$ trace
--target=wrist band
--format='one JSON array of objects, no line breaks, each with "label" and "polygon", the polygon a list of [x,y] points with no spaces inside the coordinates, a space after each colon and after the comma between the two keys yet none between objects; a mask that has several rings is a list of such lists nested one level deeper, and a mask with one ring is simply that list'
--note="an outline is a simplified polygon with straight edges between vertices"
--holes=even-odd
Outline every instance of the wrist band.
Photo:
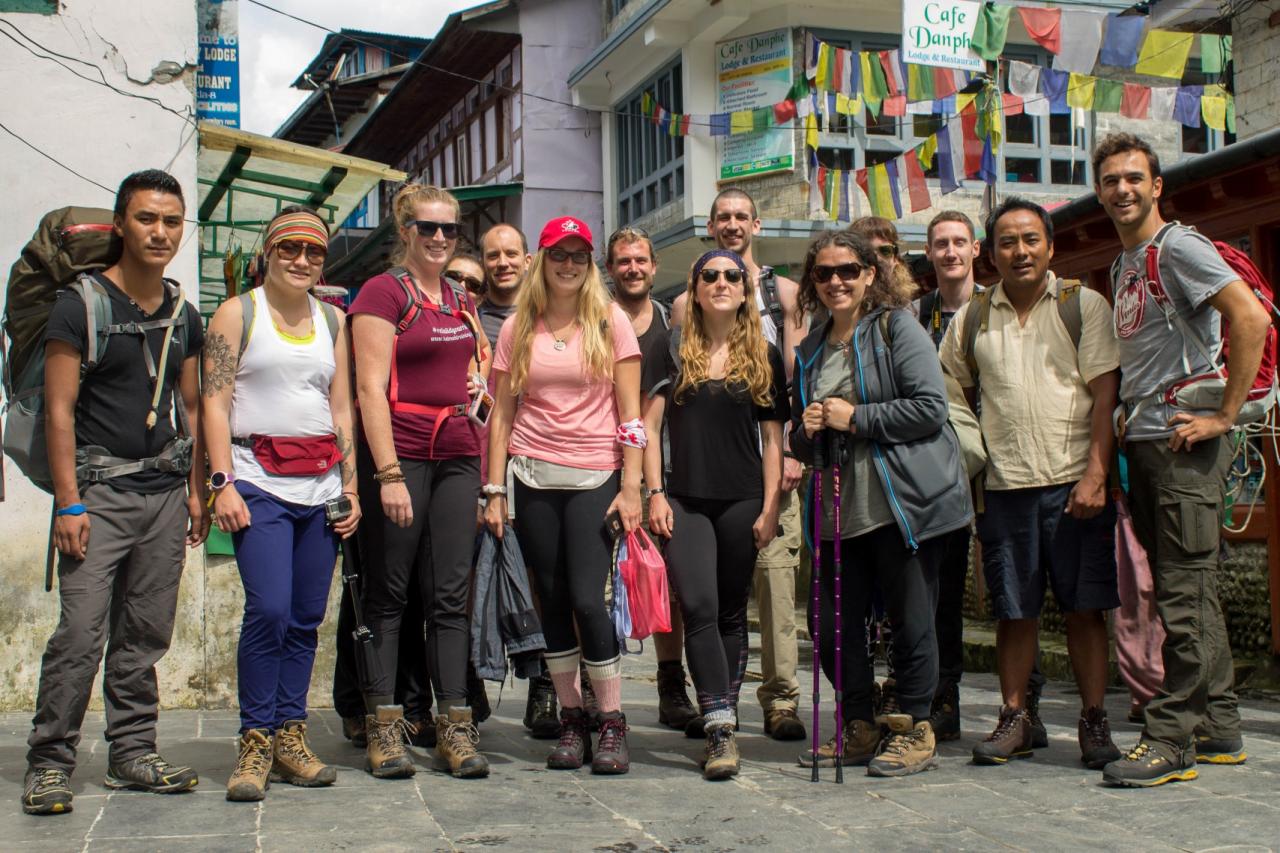
[{"label": "wrist band", "polygon": [[665,495],[666,491],[665,488],[654,488],[648,490],[648,497],[651,497],[655,495]]},{"label": "wrist band", "polygon": [[641,419],[637,418],[618,425],[616,441],[621,444],[639,449],[647,448],[647,437],[644,424]]},{"label": "wrist band", "polygon": [[55,513],[56,516],[77,516],[85,514],[87,510],[83,503],[75,503],[63,508],[57,509]]},{"label": "wrist band", "polygon": [[481,492],[486,496],[491,496],[498,495],[505,496],[507,493],[507,487],[504,485],[490,483],[486,483],[481,488]]}]

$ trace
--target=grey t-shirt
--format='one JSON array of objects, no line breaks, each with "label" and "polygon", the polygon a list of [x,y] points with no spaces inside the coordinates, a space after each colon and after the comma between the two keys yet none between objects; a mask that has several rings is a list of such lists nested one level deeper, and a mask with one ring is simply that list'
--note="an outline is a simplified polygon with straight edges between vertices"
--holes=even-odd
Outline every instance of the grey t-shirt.
[{"label": "grey t-shirt", "polygon": [[[1176,311],[1212,354],[1217,352],[1220,341],[1221,316],[1207,301],[1239,276],[1226,264],[1208,239],[1189,228],[1175,227],[1165,236],[1160,262],[1160,277],[1169,302],[1158,299],[1146,273],[1146,243],[1124,252],[1114,284],[1114,314],[1122,375],[1119,396],[1130,410],[1140,401],[1153,396],[1173,382],[1194,375],[1211,372],[1216,369],[1165,312]],[[1173,433],[1167,424],[1177,409],[1153,399],[1143,404],[1127,427],[1127,438],[1137,440],[1165,438]]]},{"label": "grey t-shirt", "polygon": [[[851,538],[894,523],[879,476],[875,470],[869,441],[846,435],[845,439],[850,449],[849,460],[841,469],[841,539]],[[815,379],[814,400],[822,400],[832,396],[854,402],[851,365],[852,353],[845,353],[827,343],[821,367]],[[823,504],[822,535],[824,539],[834,539],[834,527],[832,477],[829,471],[823,478]]]}]

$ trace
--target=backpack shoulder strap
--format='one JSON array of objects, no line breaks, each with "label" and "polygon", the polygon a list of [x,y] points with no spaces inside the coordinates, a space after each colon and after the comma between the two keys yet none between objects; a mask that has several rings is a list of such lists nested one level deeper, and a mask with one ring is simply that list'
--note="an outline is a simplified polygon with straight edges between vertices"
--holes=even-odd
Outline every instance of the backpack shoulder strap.
[{"label": "backpack shoulder strap", "polygon": [[396,336],[401,335],[410,328],[417,319],[423,308],[416,287],[405,268],[401,266],[391,268],[388,272],[397,282],[401,287],[405,297],[405,305],[402,309],[396,324]]},{"label": "backpack shoulder strap", "polygon": [[920,300],[918,320],[926,329],[930,329],[932,325],[932,316],[939,297],[939,293],[936,289],[923,295]]},{"label": "backpack shoulder strap", "polygon": [[76,279],[73,285],[79,293],[85,306],[86,316],[86,348],[83,358],[84,371],[91,371],[96,367],[103,354],[112,323],[112,309],[109,295],[103,286],[90,274],[81,274]]},{"label": "backpack shoulder strap", "polygon": [[1160,260],[1164,243],[1174,228],[1182,227],[1180,222],[1172,221],[1164,224],[1148,244],[1146,251],[1146,271],[1148,282],[1156,287],[1158,293],[1163,294],[1165,291],[1160,273]]},{"label": "backpack shoulder strap", "polygon": [[340,328],[340,323],[336,306],[323,300],[317,300],[323,315],[332,342],[336,345],[339,336]]},{"label": "backpack shoulder strap", "polygon": [[987,330],[989,324],[991,305],[991,288],[973,293],[966,312],[962,352],[972,379],[977,384],[979,369],[975,354],[976,344],[979,334]]},{"label": "backpack shoulder strap", "polygon": [[669,311],[666,306],[656,300],[651,300],[654,312],[661,320],[664,329],[671,329]]},{"label": "backpack shoulder strap", "polygon": [[1084,284],[1077,280],[1065,280],[1060,280],[1056,302],[1059,317],[1063,323],[1073,344],[1078,352],[1082,336],[1083,322],[1081,299],[1081,290]]},{"label": "backpack shoulder strap", "polygon": [[881,337],[885,345],[887,351],[892,352],[891,310],[885,310],[879,316],[878,321]]},{"label": "backpack shoulder strap", "polygon": [[238,355],[238,359],[242,358],[246,349],[253,329],[256,307],[256,303],[251,290],[238,294],[237,298],[240,303],[242,312],[241,333]]},{"label": "backpack shoulder strap", "polygon": [[776,274],[773,268],[769,266],[762,266],[760,276],[760,284],[765,304],[765,308],[771,319],[780,337],[784,327],[784,313],[778,293],[776,278]]}]

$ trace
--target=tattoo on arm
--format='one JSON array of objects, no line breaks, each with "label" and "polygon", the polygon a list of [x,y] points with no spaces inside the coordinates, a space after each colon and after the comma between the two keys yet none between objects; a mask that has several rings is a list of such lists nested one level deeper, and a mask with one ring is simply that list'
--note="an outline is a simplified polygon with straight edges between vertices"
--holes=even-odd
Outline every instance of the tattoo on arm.
[{"label": "tattoo on arm", "polygon": [[335,435],[336,444],[342,456],[340,465],[342,485],[346,486],[354,480],[355,472],[355,466],[352,458],[353,450],[353,441],[345,435],[345,431],[341,427],[337,427]]},{"label": "tattoo on arm", "polygon": [[234,381],[238,358],[232,352],[224,335],[216,331],[207,336],[204,346],[204,394],[208,397],[215,397],[225,388],[230,387]]}]

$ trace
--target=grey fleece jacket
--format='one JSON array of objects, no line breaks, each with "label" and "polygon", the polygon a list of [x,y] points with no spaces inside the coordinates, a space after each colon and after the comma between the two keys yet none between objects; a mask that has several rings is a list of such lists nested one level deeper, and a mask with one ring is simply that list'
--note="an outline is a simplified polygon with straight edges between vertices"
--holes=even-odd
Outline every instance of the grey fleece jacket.
[{"label": "grey fleece jacket", "polygon": [[[871,441],[871,466],[879,479],[906,546],[915,551],[920,542],[968,525],[973,517],[972,501],[955,434],[948,422],[948,401],[940,362],[928,333],[908,311],[879,308],[858,320],[853,336],[853,441]],[[812,400],[813,387],[823,360],[832,320],[810,333],[796,349],[790,442],[793,453],[803,462],[812,464],[814,446],[802,427],[803,410]],[[880,317],[887,309],[888,346],[882,337]]]}]

